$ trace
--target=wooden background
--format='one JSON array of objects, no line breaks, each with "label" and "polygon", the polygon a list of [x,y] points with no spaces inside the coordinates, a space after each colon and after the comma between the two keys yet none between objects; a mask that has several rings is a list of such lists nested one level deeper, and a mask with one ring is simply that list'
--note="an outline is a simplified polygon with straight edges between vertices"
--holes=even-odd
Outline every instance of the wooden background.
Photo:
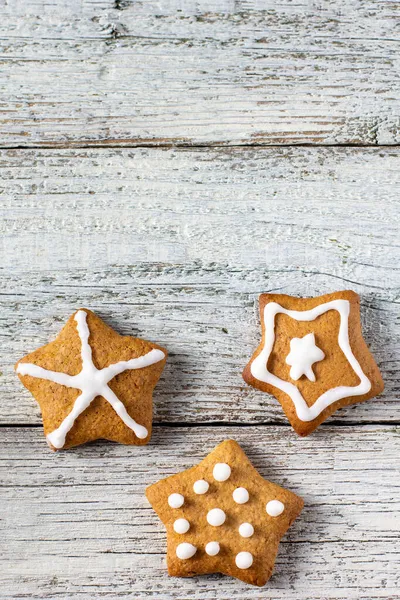
[{"label": "wooden background", "polygon": [[[289,1],[257,0],[0,0],[0,199],[1,205],[0,274],[1,367],[0,436],[0,599],[92,600],[103,599],[284,600],[400,599],[400,404],[398,400],[400,345],[400,253],[399,230],[400,149],[399,2],[392,0]],[[120,332],[152,339],[167,347],[171,355],[154,396],[156,425],[151,443],[146,449],[100,442],[66,452],[51,454],[44,440],[38,406],[12,373],[15,360],[54,337],[72,311],[81,305],[93,309]],[[235,437],[264,476],[295,491],[305,498],[305,510],[281,543],[275,574],[262,590],[219,575],[182,580],[168,578],[165,568],[165,532],[143,495],[145,485],[195,464],[223,439]],[[306,440],[296,437],[274,398],[244,385],[240,372],[259,340],[257,295],[267,291],[312,295],[349,288],[361,293],[364,335],[381,368],[387,388],[382,397],[338,412]]]}]

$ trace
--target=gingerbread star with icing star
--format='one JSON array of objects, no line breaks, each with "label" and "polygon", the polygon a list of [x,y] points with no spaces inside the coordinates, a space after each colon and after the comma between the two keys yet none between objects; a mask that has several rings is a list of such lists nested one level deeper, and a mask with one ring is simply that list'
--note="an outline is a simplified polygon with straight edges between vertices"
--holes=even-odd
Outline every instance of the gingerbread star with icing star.
[{"label": "gingerbread star with icing star", "polygon": [[271,576],[281,538],[302,510],[303,500],[293,493],[262,478],[236,442],[228,439],[220,444],[202,461],[196,466],[176,475],[171,476],[152,485],[145,490],[147,498],[167,529],[167,562],[170,575],[183,577],[217,572],[232,576],[254,585],[263,586]]},{"label": "gingerbread star with icing star", "polygon": [[16,371],[23,384],[33,395],[38,402],[42,412],[44,430],[49,446],[54,450],[69,448],[90,441],[102,438],[126,444],[142,445],[148,442],[151,434],[152,416],[152,392],[160,376],[166,361],[167,352],[157,345],[140,339],[119,335],[88,309],[81,309],[73,314],[55,340],[21,359],[16,365]]},{"label": "gingerbread star with icing star", "polygon": [[361,329],[359,296],[354,291],[341,291],[314,298],[299,298],[277,294],[262,294],[259,299],[262,328],[262,341],[243,372],[243,379],[254,387],[274,395],[281,404],[291,424],[298,434],[304,436],[309,434],[339,408],[364,401],[381,393],[384,385],[380,372],[363,338]]}]

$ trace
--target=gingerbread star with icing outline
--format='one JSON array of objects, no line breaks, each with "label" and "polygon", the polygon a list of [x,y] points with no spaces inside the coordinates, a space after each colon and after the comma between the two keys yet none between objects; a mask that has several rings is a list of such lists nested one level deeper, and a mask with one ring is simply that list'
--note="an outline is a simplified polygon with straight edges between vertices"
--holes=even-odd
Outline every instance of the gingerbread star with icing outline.
[{"label": "gingerbread star with icing outline", "polygon": [[45,434],[49,445],[53,450],[64,449],[102,438],[126,444],[144,445],[151,437],[152,413],[152,392],[160,376],[166,361],[167,352],[155,344],[136,338],[119,335],[92,312],[86,309],[81,309],[72,315],[58,336],[56,340],[27,355],[16,364],[16,371],[24,386],[33,394],[41,409]]},{"label": "gingerbread star with icing outline", "polygon": [[234,440],[227,440],[218,445],[207,457],[194,467],[153,484],[146,489],[146,495],[150,503],[167,529],[167,562],[169,575],[184,577],[217,572],[232,576],[254,585],[263,586],[272,574],[280,539],[303,509],[303,500],[293,493],[262,478],[253,466],[239,445]]},{"label": "gingerbread star with icing outline", "polygon": [[242,373],[244,380],[253,387],[272,394],[278,399],[292,426],[299,435],[306,436],[314,430],[333,413],[341,407],[361,402],[380,394],[385,387],[379,370],[362,336],[360,317],[360,298],[354,291],[341,291],[314,298],[299,298],[278,294],[262,294],[259,299],[262,330],[262,341]]}]

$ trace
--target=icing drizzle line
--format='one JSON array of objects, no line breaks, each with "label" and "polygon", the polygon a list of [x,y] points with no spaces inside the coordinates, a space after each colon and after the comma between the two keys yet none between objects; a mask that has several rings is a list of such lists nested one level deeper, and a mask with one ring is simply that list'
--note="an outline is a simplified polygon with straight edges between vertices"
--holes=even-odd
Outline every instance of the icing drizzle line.
[{"label": "icing drizzle line", "polygon": [[[295,407],[298,418],[306,423],[318,417],[322,411],[333,403],[348,396],[356,396],[366,394],[371,388],[371,382],[366,376],[351,349],[349,338],[348,325],[350,310],[350,301],[341,299],[327,302],[305,311],[288,310],[275,302],[268,303],[264,310],[265,340],[261,353],[251,362],[251,373],[257,379],[263,382],[271,384],[289,395]],[[298,388],[292,383],[285,381],[274,375],[267,368],[268,360],[273,348],[275,337],[275,317],[279,312],[299,321],[312,321],[329,310],[337,310],[340,315],[340,324],[338,338],[338,343],[355,373],[360,379],[360,383],[356,386],[339,386],[328,390],[324,393],[309,407]]]},{"label": "icing drizzle line", "polygon": [[99,370],[93,365],[92,352],[89,342],[90,331],[87,322],[87,313],[80,309],[75,316],[78,332],[81,342],[82,371],[78,374],[73,376],[64,373],[48,370],[31,363],[20,363],[16,369],[17,373],[47,380],[57,383],[66,387],[78,389],[82,392],[75,400],[72,410],[65,418],[57,429],[47,435],[47,439],[57,450],[64,446],[67,434],[73,426],[76,419],[91,403],[95,397],[100,396],[106,399],[124,423],[132,430],[139,439],[147,438],[148,430],[130,417],[125,407],[108,385],[113,378],[126,370],[139,369],[152,365],[162,360],[165,355],[160,349],[154,349],[142,356],[126,361],[121,361]]}]

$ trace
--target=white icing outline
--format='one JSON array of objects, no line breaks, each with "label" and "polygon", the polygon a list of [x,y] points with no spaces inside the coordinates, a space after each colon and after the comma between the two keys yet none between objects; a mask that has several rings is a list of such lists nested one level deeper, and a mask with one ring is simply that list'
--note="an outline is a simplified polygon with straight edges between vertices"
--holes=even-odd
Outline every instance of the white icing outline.
[{"label": "white icing outline", "polygon": [[[258,380],[272,385],[284,392],[290,397],[295,407],[297,416],[301,421],[308,422],[318,417],[322,411],[333,403],[346,397],[362,395],[369,392],[371,388],[371,383],[364,373],[359,363],[353,353],[350,346],[348,327],[348,322],[350,311],[350,304],[348,300],[341,299],[327,302],[305,311],[296,311],[286,309],[276,302],[271,302],[266,305],[264,311],[265,339],[262,351],[251,363],[251,374]],[[311,321],[330,310],[337,310],[340,316],[340,323],[338,337],[338,344],[356,374],[360,379],[360,383],[356,386],[339,386],[328,390],[324,393],[309,407],[298,388],[292,383],[285,381],[274,375],[267,368],[267,363],[272,351],[275,340],[275,315],[281,313],[299,321]]]},{"label": "white icing outline", "polygon": [[160,349],[154,349],[140,357],[112,364],[102,369],[97,369],[93,363],[92,352],[89,342],[90,331],[87,322],[87,313],[83,310],[79,310],[75,315],[78,334],[81,341],[81,348],[82,368],[79,374],[72,376],[64,373],[48,370],[31,363],[20,363],[15,371],[20,374],[48,380],[63,386],[80,390],[81,394],[77,397],[71,410],[56,430],[47,435],[47,439],[54,448],[61,449],[65,444],[66,436],[73,426],[76,419],[91,403],[99,395],[107,400],[124,423],[132,430],[139,439],[147,438],[148,430],[130,417],[125,407],[108,385],[113,378],[126,370],[140,369],[161,361],[166,356]]}]

